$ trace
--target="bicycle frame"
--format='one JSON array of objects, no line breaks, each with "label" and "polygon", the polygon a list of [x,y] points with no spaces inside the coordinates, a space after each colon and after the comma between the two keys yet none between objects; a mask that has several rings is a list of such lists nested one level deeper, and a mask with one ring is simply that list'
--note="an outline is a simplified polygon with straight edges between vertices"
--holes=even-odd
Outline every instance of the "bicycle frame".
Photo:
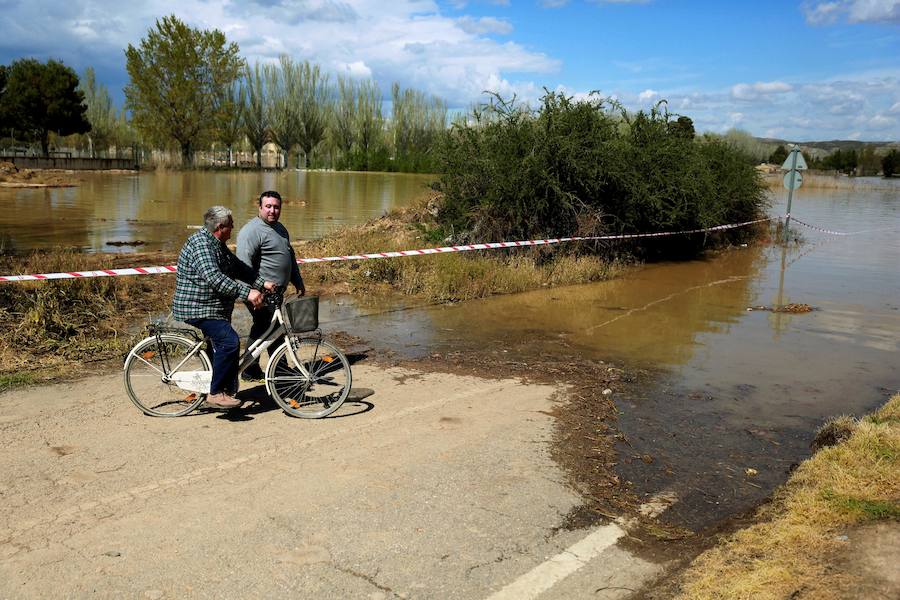
[{"label": "bicycle frame", "polygon": [[[283,344],[290,344],[291,340],[296,338],[299,335],[288,333],[284,325],[284,320],[281,307],[278,307],[273,314],[272,320],[269,327],[264,334],[245,350],[239,364],[239,373],[243,372],[248,366],[258,360],[264,350],[273,344],[276,338],[282,335],[285,335]],[[309,378],[311,375],[304,365],[298,362],[294,353],[287,353],[294,367],[305,377]]]},{"label": "bicycle frame", "polygon": [[[199,338],[194,330],[181,328],[152,326],[150,331],[156,339],[161,352],[160,362],[163,368],[163,372],[143,357],[134,353],[134,347],[129,353],[158,373],[164,383],[172,383],[187,391],[205,394],[210,393],[211,379],[211,371],[179,371],[185,364],[200,352],[208,338]],[[274,311],[270,325],[264,334],[245,350],[239,362],[239,374],[258,360],[262,353],[274,343],[276,338],[284,335],[284,344],[290,344],[298,335],[288,333],[284,325],[284,319],[280,306]],[[164,338],[167,336],[190,337],[196,340],[190,351],[172,368],[165,352]],[[304,365],[299,362],[293,352],[288,352],[292,365],[305,377],[310,378],[311,374]],[[126,356],[126,366],[128,361]]]}]

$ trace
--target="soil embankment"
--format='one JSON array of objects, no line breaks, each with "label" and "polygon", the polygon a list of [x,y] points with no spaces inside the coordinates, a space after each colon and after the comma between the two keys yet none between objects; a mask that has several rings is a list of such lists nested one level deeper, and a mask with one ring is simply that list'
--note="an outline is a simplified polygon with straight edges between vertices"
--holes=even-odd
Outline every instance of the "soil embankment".
[{"label": "soil embankment", "polygon": [[0,187],[25,188],[70,187],[76,186],[81,182],[72,171],[21,169],[17,168],[15,164],[8,162],[0,162]]}]

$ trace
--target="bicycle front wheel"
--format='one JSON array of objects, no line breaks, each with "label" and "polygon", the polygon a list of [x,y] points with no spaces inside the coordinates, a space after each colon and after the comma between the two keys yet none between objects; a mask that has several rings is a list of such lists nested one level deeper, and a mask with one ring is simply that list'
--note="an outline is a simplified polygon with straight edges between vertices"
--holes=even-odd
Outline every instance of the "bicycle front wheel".
[{"label": "bicycle front wheel", "polygon": [[266,385],[270,395],[288,415],[303,418],[321,418],[331,414],[341,406],[347,397],[351,388],[352,378],[349,362],[341,351],[328,341],[317,338],[303,338],[295,341],[287,340],[272,355],[266,368]]},{"label": "bicycle front wheel", "polygon": [[176,366],[179,372],[212,371],[211,363],[206,353],[201,349],[191,353],[197,343],[182,337],[171,335],[163,335],[158,339],[154,337],[148,338],[139,343],[128,356],[125,366],[124,379],[127,392],[132,402],[147,415],[162,417],[175,417],[187,414],[200,405],[206,399],[206,394],[180,388],[170,379]]}]

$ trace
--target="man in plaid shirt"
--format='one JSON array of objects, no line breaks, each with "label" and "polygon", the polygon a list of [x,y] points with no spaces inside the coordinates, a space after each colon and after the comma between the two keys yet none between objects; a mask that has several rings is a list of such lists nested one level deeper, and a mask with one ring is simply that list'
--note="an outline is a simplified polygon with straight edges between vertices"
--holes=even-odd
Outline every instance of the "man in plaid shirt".
[{"label": "man in plaid shirt", "polygon": [[265,290],[274,291],[275,284],[256,277],[251,269],[235,257],[225,244],[231,236],[234,225],[231,210],[222,206],[213,206],[204,213],[204,228],[188,238],[181,251],[177,262],[176,283],[172,309],[175,318],[198,328],[213,342],[213,361],[212,380],[207,403],[217,407],[232,408],[242,404],[233,395],[237,392],[240,340],[230,322],[235,299],[247,300],[254,308],[262,307]]}]

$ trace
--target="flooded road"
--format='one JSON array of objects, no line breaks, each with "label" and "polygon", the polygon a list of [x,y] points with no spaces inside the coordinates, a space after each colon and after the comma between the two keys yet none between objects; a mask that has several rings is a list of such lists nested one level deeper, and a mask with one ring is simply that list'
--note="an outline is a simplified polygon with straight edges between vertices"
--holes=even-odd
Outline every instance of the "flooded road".
[{"label": "flooded road", "polygon": [[[694,261],[646,265],[615,281],[497,297],[455,305],[405,306],[345,296],[322,304],[322,321],[326,331],[343,330],[408,359],[455,351],[502,352],[514,360],[540,368],[537,355],[592,358],[623,367],[638,379],[627,394],[615,398],[620,412],[620,474],[643,494],[672,489],[682,499],[667,512],[667,518],[694,529],[754,507],[786,478],[791,465],[806,457],[815,428],[832,415],[866,413],[900,388],[898,353],[900,342],[900,180],[891,189],[824,190],[804,187],[794,196],[793,217],[826,229],[864,234],[836,236],[795,225],[805,241],[786,250],[772,243],[737,248]],[[41,190],[0,190],[0,234],[20,249],[64,244],[91,250],[109,250],[108,241],[146,240],[142,250],[177,249],[206,206],[221,202],[234,208],[239,222],[255,213],[254,199],[261,189],[279,188],[287,200],[283,220],[297,239],[318,237],[340,226],[360,223],[413,200],[433,177],[412,175],[284,172],[280,173],[154,173],[138,175],[88,175],[80,188]],[[817,309],[808,314],[779,314],[747,308],[805,302]],[[771,215],[783,215],[785,194],[776,190]]]},{"label": "flooded road", "polygon": [[[0,188],[0,239],[20,251],[59,246],[73,247],[91,252],[177,250],[189,233],[186,226],[200,224],[204,210],[219,203],[233,209],[236,223],[241,224],[256,215],[256,200],[261,191],[277,189],[286,201],[282,219],[295,239],[316,239],[340,227],[361,224],[394,208],[406,205],[425,192],[425,186],[435,176],[407,174],[285,171],[277,172],[210,172],[206,171],[172,172],[163,171],[129,174],[77,173],[73,176],[82,181],[77,187],[33,189]],[[137,241],[145,242],[138,246],[115,246],[110,243],[132,243]]]},{"label": "flooded road", "polygon": [[[816,428],[827,418],[839,414],[860,415],[883,403],[900,388],[898,357],[900,342],[900,195],[892,191],[847,192],[812,190],[794,199],[794,217],[836,231],[878,230],[842,238],[800,227],[805,243],[785,250],[775,244],[737,248],[703,260],[648,265],[614,281],[492,298],[480,301],[403,310],[397,307],[361,306],[348,300],[330,308],[328,328],[342,329],[410,358],[462,349],[475,352],[499,349],[526,363],[542,352],[607,360],[639,375],[630,397],[615,398],[620,409],[619,426],[627,441],[620,446],[620,472],[643,494],[671,488],[683,499],[669,510],[669,520],[695,529],[755,506],[786,478],[791,465],[806,457]],[[748,310],[749,306],[808,303],[817,309],[808,314],[781,314]],[[783,214],[783,206],[777,201],[770,214]]]}]

